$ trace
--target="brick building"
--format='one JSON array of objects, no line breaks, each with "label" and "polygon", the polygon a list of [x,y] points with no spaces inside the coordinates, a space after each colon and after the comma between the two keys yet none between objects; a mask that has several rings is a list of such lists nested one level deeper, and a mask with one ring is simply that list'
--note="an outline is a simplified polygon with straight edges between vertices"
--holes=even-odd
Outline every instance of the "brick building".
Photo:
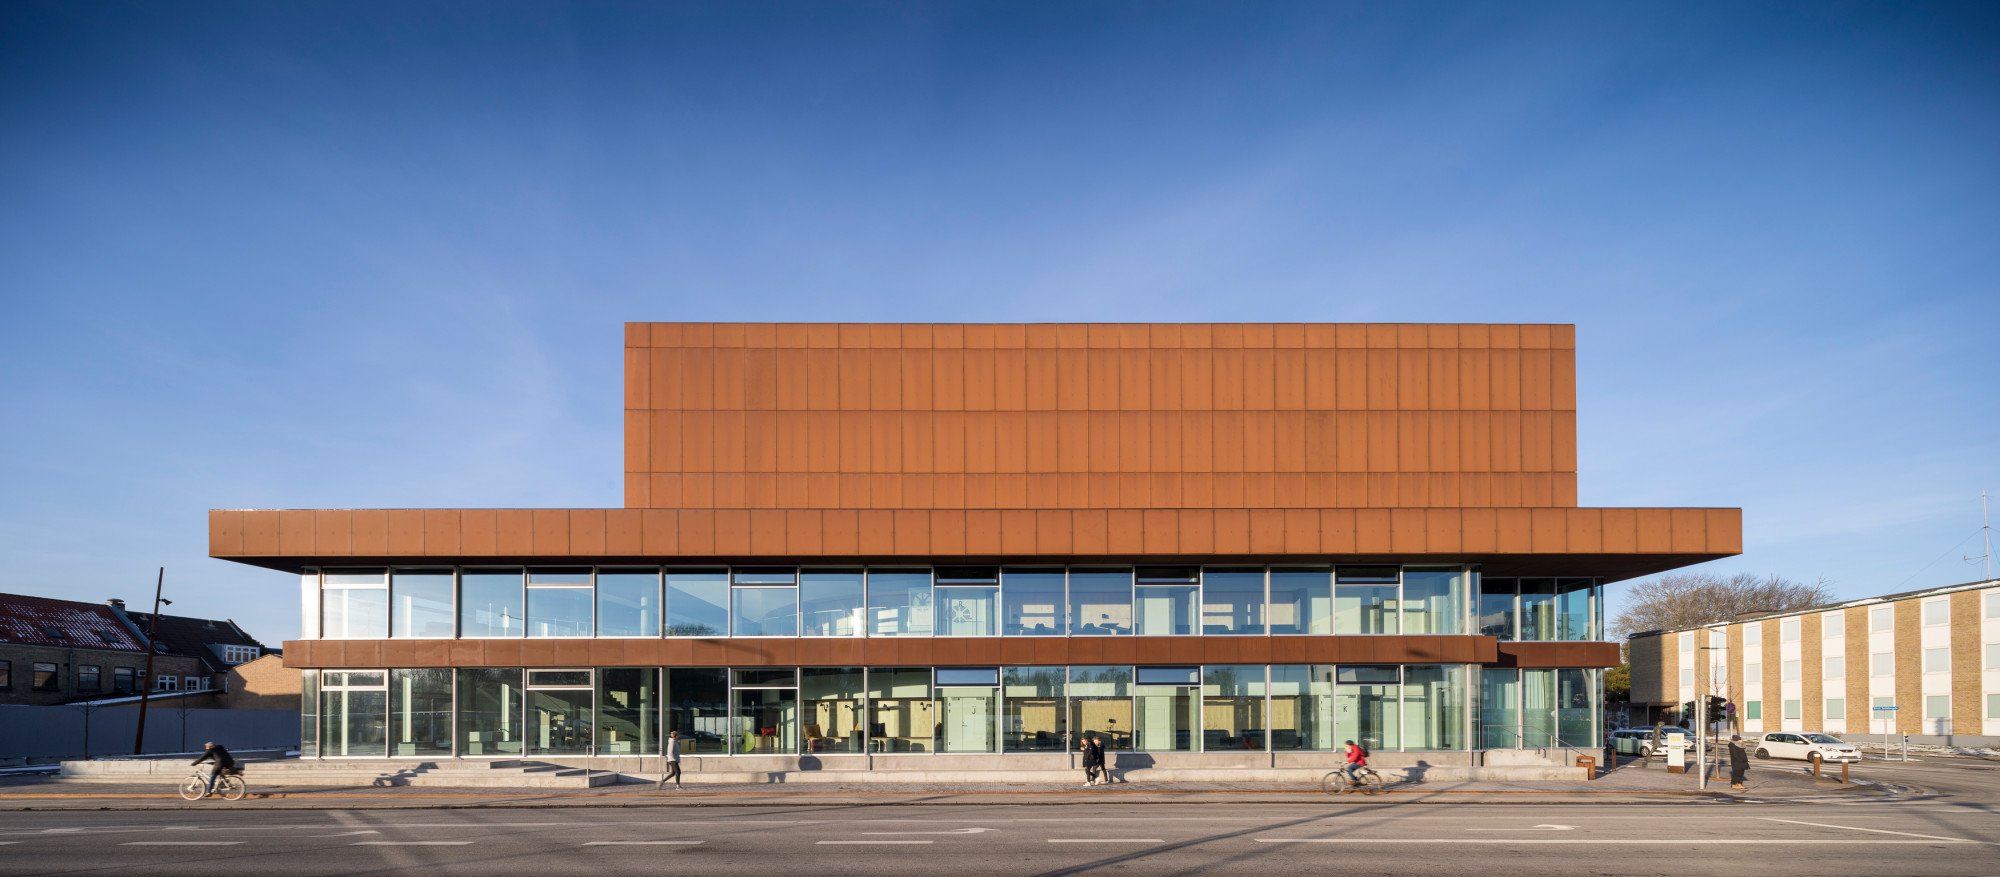
[{"label": "brick building", "polygon": [[[0,704],[57,704],[139,693],[147,663],[147,613],[126,613],[123,600],[88,603],[22,595],[0,594]],[[153,663],[153,691],[207,690],[221,684],[233,658],[250,661],[263,649],[231,622],[163,615]]]},{"label": "brick building", "polygon": [[2000,744],[2000,579],[1846,601],[1685,630],[1645,632],[1629,638],[1633,703],[1678,718],[1681,705],[1718,695],[1736,706],[1736,725],[1742,732],[1809,731],[1854,735],[1909,734],[1913,740],[1971,745]]}]

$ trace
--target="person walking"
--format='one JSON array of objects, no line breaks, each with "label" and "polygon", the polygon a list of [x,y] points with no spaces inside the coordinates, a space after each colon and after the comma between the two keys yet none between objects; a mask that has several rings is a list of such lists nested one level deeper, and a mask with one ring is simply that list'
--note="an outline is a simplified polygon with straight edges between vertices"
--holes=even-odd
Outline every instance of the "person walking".
[{"label": "person walking", "polygon": [[670,731],[667,736],[663,753],[664,767],[661,779],[656,787],[656,791],[662,789],[669,778],[673,780],[677,790],[682,788],[681,769],[681,753],[680,742],[677,731]]},{"label": "person walking", "polygon": [[1085,786],[1094,786],[1099,784],[1100,779],[1104,774],[1105,759],[1102,741],[1094,731],[1085,735],[1081,743],[1082,762],[1086,778]]},{"label": "person walking", "polygon": [[207,782],[207,794],[213,794],[216,783],[220,775],[236,768],[236,762],[232,755],[225,747],[213,742],[205,742],[203,754],[190,764],[197,765],[207,762],[213,763]]},{"label": "person walking", "polygon": [[1730,786],[1732,790],[1742,791],[1746,789],[1745,781],[1749,765],[1749,756],[1742,743],[1742,737],[1737,734],[1731,734],[1728,750],[1730,773]]}]

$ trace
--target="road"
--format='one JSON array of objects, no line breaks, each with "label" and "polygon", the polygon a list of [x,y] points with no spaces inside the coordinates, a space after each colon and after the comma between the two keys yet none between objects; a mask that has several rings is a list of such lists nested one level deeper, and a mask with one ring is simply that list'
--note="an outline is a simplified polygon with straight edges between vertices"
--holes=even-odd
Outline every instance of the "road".
[{"label": "road", "polygon": [[804,875],[1166,873],[1275,875],[1336,872],[1463,875],[1505,873],[1571,874],[1986,875],[2000,873],[2000,809],[1991,803],[1902,801],[1877,803],[1558,805],[1327,804],[910,806],[691,807],[641,810],[205,811],[195,804],[181,811],[8,813],[0,818],[0,874],[236,874],[339,875],[425,870],[428,875],[533,875],[654,871],[791,873]]}]

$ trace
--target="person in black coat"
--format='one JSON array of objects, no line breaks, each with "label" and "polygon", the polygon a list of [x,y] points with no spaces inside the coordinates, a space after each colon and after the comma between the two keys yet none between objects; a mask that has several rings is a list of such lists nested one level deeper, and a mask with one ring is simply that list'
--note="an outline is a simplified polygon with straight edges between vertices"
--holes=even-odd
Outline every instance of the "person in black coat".
[{"label": "person in black coat", "polygon": [[1732,734],[1728,747],[1731,790],[1745,790],[1745,779],[1749,766],[1749,756],[1743,745],[1742,736]]},{"label": "person in black coat", "polygon": [[1082,742],[1082,762],[1086,776],[1086,786],[1093,786],[1099,784],[1101,778],[1108,781],[1104,774],[1105,756],[1102,740],[1094,731],[1086,734]]}]

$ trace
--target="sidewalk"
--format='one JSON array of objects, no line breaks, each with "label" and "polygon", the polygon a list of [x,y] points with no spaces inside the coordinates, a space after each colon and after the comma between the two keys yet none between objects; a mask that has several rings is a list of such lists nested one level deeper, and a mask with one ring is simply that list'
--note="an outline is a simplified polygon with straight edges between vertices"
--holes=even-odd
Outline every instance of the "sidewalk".
[{"label": "sidewalk", "polygon": [[1329,797],[1318,789],[1294,784],[1119,784],[1089,788],[1080,785],[1028,784],[930,785],[920,784],[702,785],[656,792],[650,782],[561,791],[386,787],[326,788],[261,787],[250,773],[251,796],[239,802],[184,802],[163,785],[66,784],[46,777],[0,780],[0,811],[172,809],[190,807],[269,810],[601,807],[962,805],[1264,803],[1361,806],[1419,804],[1598,804],[1727,803],[1743,800],[1886,797],[1909,790],[1877,784],[1841,785],[1816,781],[1791,765],[1753,770],[1748,793],[1730,793],[1725,780],[1697,791],[1693,775],[1670,775],[1658,763],[1642,768],[1628,763],[1591,782],[1441,782],[1394,786],[1379,794]]}]

